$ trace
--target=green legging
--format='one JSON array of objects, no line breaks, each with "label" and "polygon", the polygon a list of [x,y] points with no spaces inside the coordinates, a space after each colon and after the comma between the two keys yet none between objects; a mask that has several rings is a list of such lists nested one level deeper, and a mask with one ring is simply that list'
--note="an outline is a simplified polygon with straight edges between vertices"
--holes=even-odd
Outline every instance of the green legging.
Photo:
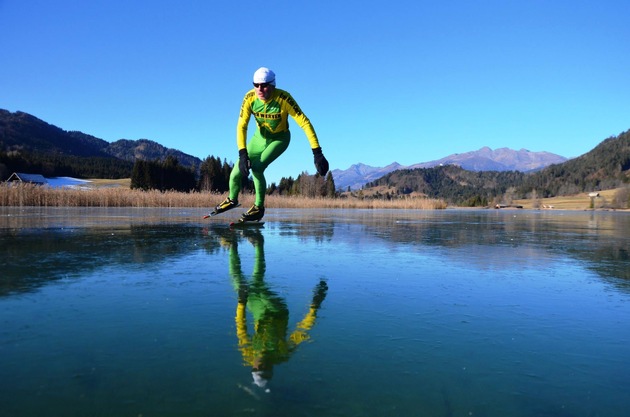
[{"label": "green legging", "polygon": [[[251,169],[255,190],[255,205],[259,207],[264,207],[265,196],[267,184],[264,174],[265,169],[288,148],[290,141],[290,132],[285,132],[282,136],[271,139],[266,139],[261,136],[258,130],[247,145],[248,154],[251,164]],[[230,176],[230,188],[229,195],[230,199],[237,201],[241,188],[242,177],[237,162],[234,166]]]}]

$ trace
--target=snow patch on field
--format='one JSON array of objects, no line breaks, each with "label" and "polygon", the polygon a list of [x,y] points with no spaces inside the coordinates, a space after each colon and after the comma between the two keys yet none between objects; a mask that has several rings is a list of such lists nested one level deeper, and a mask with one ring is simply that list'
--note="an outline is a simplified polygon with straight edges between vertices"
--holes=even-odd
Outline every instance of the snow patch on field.
[{"label": "snow patch on field", "polygon": [[52,178],[46,178],[48,186],[55,188],[63,188],[61,187],[70,188],[90,188],[88,184],[92,182],[88,180],[77,179],[70,177],[54,177]]}]

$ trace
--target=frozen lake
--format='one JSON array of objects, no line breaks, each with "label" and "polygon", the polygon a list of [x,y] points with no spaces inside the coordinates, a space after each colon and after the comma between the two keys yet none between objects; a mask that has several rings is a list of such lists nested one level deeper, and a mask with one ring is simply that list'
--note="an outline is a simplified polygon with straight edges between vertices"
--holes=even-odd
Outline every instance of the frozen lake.
[{"label": "frozen lake", "polygon": [[227,225],[231,216],[200,220],[204,211],[193,209],[0,208],[0,416],[310,416],[489,416],[494,417],[573,416],[627,417],[630,398],[630,213],[505,210],[268,210],[264,227],[232,231]]}]

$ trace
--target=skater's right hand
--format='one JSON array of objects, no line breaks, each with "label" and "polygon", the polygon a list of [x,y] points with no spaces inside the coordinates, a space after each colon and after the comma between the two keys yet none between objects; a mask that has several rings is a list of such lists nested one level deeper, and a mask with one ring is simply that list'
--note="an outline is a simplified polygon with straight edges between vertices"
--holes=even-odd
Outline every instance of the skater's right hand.
[{"label": "skater's right hand", "polygon": [[248,156],[247,149],[242,149],[240,150],[239,151],[239,168],[240,172],[243,177],[243,178],[247,178],[249,175],[249,171],[251,167],[251,163]]}]

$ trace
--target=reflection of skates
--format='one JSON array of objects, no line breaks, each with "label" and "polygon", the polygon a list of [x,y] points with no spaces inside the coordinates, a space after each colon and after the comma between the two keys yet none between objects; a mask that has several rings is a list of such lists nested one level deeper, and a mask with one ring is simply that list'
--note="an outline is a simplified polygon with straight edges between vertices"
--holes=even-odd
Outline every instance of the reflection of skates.
[{"label": "reflection of skates", "polygon": [[[254,247],[259,247],[263,250],[264,241],[264,237],[260,230],[256,228],[249,229],[245,228],[242,232],[242,236],[246,238]],[[263,223],[265,222],[260,222]]]},{"label": "reflection of skates", "polygon": [[231,200],[228,196],[223,202],[216,206],[214,210],[208,214],[204,216],[204,219],[224,212],[229,210],[240,206],[240,205],[237,201]]},{"label": "reflection of skates", "polygon": [[248,221],[241,219],[239,219],[239,220],[235,222],[231,222],[229,226],[235,228],[246,228],[249,226],[256,228],[257,227],[262,227],[265,223],[266,222],[256,221]]}]

